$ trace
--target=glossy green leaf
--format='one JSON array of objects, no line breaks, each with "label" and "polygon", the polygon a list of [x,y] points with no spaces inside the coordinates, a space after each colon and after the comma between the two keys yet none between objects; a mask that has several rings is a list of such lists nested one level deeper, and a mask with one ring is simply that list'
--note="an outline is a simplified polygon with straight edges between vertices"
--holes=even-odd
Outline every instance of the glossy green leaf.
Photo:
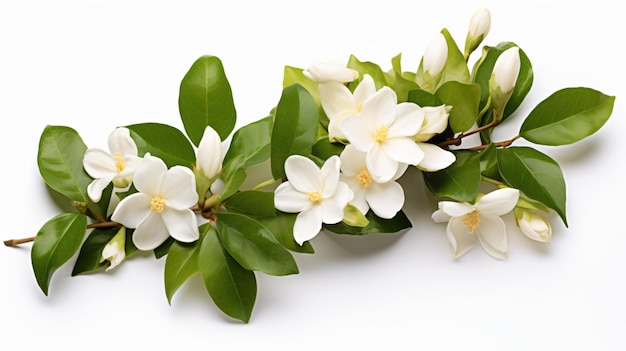
[{"label": "glossy green leaf", "polygon": [[271,217],[275,215],[274,198],[274,192],[269,192],[249,190],[240,192],[230,197],[226,205],[228,211],[246,215],[253,218],[266,217]]},{"label": "glossy green leaf", "polygon": [[370,75],[373,79],[377,90],[388,84],[386,77],[379,65],[372,62],[364,62],[360,61],[352,54],[346,67],[356,70],[359,74],[359,78],[353,82],[349,84],[350,89],[353,91],[363,78],[364,75],[366,74]]},{"label": "glossy green leaf", "polygon": [[313,146],[312,151],[312,155],[316,156],[322,160],[325,160],[335,155],[339,156],[345,147],[345,145],[338,143],[331,143],[328,137],[317,140]]},{"label": "glossy green leaf", "polygon": [[[192,276],[199,271],[198,264],[198,253],[200,250],[199,240],[189,244],[174,242],[171,246],[167,255],[164,270],[164,285],[168,303],[171,304],[172,299],[177,290]],[[200,229],[200,238],[202,238],[209,229],[211,225],[205,224]]]},{"label": "glossy green leaf", "polygon": [[203,56],[196,60],[181,81],[179,96],[179,111],[187,134],[194,145],[198,146],[206,127],[211,126],[220,136],[222,140],[226,139],[233,129],[236,122],[236,113],[231,88],[226,76],[222,63],[218,57],[212,56]]},{"label": "glossy green leaf", "polygon": [[172,245],[174,244],[175,240],[171,237],[170,236],[167,240],[153,250],[154,255],[156,259],[159,259],[167,255]]},{"label": "glossy green leaf", "polygon": [[158,123],[144,123],[127,126],[133,139],[138,147],[139,155],[143,155],[149,152],[151,155],[162,159],[168,167],[179,165],[190,167],[195,163],[195,152],[189,141],[181,131],[171,126]]},{"label": "glossy green leaf", "polygon": [[429,106],[440,106],[442,103],[437,96],[431,93],[421,89],[417,89],[409,91],[407,101],[412,102],[422,107]]},{"label": "glossy green leaf", "polygon": [[567,88],[558,91],[537,105],[522,124],[519,134],[526,139],[537,144],[557,146],[574,143],[598,131],[610,117],[613,108],[615,97],[605,95],[598,91],[588,88]]},{"label": "glossy green leaf", "polygon": [[118,232],[121,228],[118,227],[112,228],[94,229],[85,240],[81,247],[72,272],[72,276],[75,276],[79,274],[93,271],[109,265],[108,261],[102,262],[102,252],[104,248]]},{"label": "glossy green leaf", "polygon": [[49,126],[45,127],[40,138],[37,162],[41,176],[49,187],[58,192],[70,200],[75,202],[87,204],[88,198],[86,191],[87,187],[92,180],[83,169],[83,160],[84,154],[87,148],[80,136],[74,129],[63,126]]},{"label": "glossy green leaf", "polygon": [[490,144],[487,148],[480,152],[480,166],[481,174],[486,177],[495,180],[500,180],[500,174],[498,169],[497,160],[497,150],[494,144]]},{"label": "glossy green leaf", "polygon": [[249,124],[237,130],[234,134],[228,150],[224,158],[223,164],[228,164],[235,156],[243,157],[242,164],[242,168],[248,168],[266,161],[270,158],[270,145],[273,122],[272,117],[270,116]]},{"label": "glossy green leaf", "polygon": [[467,131],[473,126],[477,119],[478,113],[478,108],[480,101],[480,87],[475,84],[467,84],[454,81],[448,81],[439,87],[435,93],[436,96],[441,103],[452,107],[449,114],[449,125],[455,133]]},{"label": "glossy green leaf", "polygon": [[[496,61],[500,54],[509,48],[517,45],[511,42],[504,42],[495,47],[483,46],[482,57],[478,60],[473,69],[472,78],[473,82],[479,85],[481,90],[481,99],[480,110],[484,107],[489,97],[489,81]],[[505,108],[503,120],[510,116],[520,105],[532,87],[533,79],[533,71],[531,63],[524,51],[520,47],[520,71],[512,94]],[[487,124],[487,121],[483,121],[481,125]]]},{"label": "glossy green leaf", "polygon": [[272,275],[286,275],[298,273],[298,269],[295,261],[289,252],[284,248],[275,240],[270,231],[257,221],[247,216],[233,213],[221,213],[217,222],[217,227],[219,236],[224,246],[233,257],[245,268],[249,270],[257,270]]},{"label": "glossy green leaf", "polygon": [[276,110],[276,114],[271,137],[271,168],[274,179],[280,179],[285,176],[284,167],[284,163],[287,158],[292,155],[310,155],[316,136],[319,121],[316,106],[312,97],[303,87],[298,84],[294,84],[284,89]]},{"label": "glossy green leaf", "polygon": [[410,91],[417,89],[419,89],[419,87],[415,81],[415,75],[413,72],[411,77],[405,77],[410,72],[402,72],[401,63],[401,53],[391,59],[392,65],[392,71],[388,73],[388,76],[392,78],[387,80],[393,84],[390,84],[393,88],[397,95],[398,103],[407,101],[408,97]]},{"label": "glossy green leaf", "polygon": [[207,231],[202,240],[198,254],[197,265],[206,288],[213,301],[223,312],[229,316],[245,322],[249,321],[255,302],[257,290],[256,278],[253,272],[244,268],[224,249],[214,228],[208,225]]},{"label": "glossy green leaf", "polygon": [[221,194],[221,201],[228,201],[230,197],[236,194],[239,190],[245,181],[247,177],[246,171],[242,168],[238,168],[230,174],[224,181],[225,185],[224,184],[224,189]]},{"label": "glossy green leaf", "polygon": [[510,147],[505,149],[498,149],[497,160],[500,173],[505,182],[511,186],[520,190],[527,196],[546,205],[557,212],[567,227],[566,212],[566,190],[564,178],[562,172],[558,163],[546,155],[533,148],[527,147]]},{"label": "glossy green leaf", "polygon": [[54,272],[72,257],[79,248],[81,244],[86,231],[87,220],[85,215],[72,213],[65,213],[56,216],[45,223],[37,234],[32,247],[31,254],[31,260],[34,273],[38,284],[45,295],[48,295],[49,284]]},{"label": "glossy green leaf", "polygon": [[314,253],[314,250],[309,241],[304,242],[303,245],[299,245],[294,239],[293,230],[297,214],[286,213],[278,211],[275,211],[275,215],[266,217],[256,218],[256,220],[269,230],[274,238],[285,248],[292,251],[302,253]]},{"label": "glossy green leaf", "polygon": [[316,103],[318,113],[319,117],[320,123],[324,128],[328,127],[329,120],[324,111],[320,101],[319,93],[318,84],[307,77],[303,74],[304,69],[289,66],[285,66],[284,70],[283,85],[283,89],[294,84],[298,84],[305,88],[311,95]]},{"label": "glossy green leaf", "polygon": [[458,47],[448,30],[444,28],[441,32],[444,36],[446,40],[448,48],[448,55],[442,78],[439,83],[440,87],[444,83],[451,81],[466,83],[470,82],[470,74],[463,54]]},{"label": "glossy green leaf", "polygon": [[461,202],[474,202],[481,180],[480,157],[477,152],[471,151],[455,151],[456,160],[453,164],[446,168],[435,172],[422,172],[427,186],[437,197],[448,198]]},{"label": "glossy green leaf", "polygon": [[[88,208],[91,210],[84,213],[87,215],[100,221],[101,219],[105,219],[109,216],[108,210],[110,203],[111,197],[113,193],[114,186],[112,182],[103,190],[100,201],[98,203],[94,203],[91,199],[88,199]],[[96,218],[93,213],[97,214],[101,218]]]},{"label": "glossy green leaf", "polygon": [[396,233],[412,227],[411,223],[402,210],[401,210],[392,219],[383,219],[377,216],[370,210],[365,216],[369,223],[366,227],[356,227],[350,226],[342,222],[335,224],[324,224],[323,227],[332,232],[337,234],[358,235],[381,234],[387,234]]}]

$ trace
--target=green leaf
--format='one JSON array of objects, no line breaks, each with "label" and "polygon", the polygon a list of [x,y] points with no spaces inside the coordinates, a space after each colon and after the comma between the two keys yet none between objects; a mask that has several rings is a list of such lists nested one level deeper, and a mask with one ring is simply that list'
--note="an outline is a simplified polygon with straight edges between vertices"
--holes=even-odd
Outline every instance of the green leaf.
[{"label": "green leaf", "polygon": [[408,95],[407,101],[415,103],[421,107],[430,106],[440,106],[442,103],[437,96],[431,93],[421,89],[416,89],[410,91]]},{"label": "green leaf", "polygon": [[103,190],[100,201],[98,203],[94,203],[91,199],[88,199],[88,207],[91,211],[86,211],[88,212],[84,213],[93,218],[95,217],[91,212],[92,210],[96,214],[101,217],[96,220],[105,219],[108,217],[108,208],[110,204],[110,200],[113,193],[114,186],[112,182]]},{"label": "green leaf", "polygon": [[[177,290],[192,276],[199,271],[198,264],[198,253],[200,250],[200,240],[189,244],[174,242],[171,246],[167,255],[164,270],[164,282],[166,295],[170,306],[173,297]],[[211,226],[205,223],[200,229],[200,237],[201,239]]]},{"label": "green leaf", "polygon": [[401,53],[391,59],[392,65],[392,71],[387,75],[392,77],[392,83],[393,88],[397,95],[398,100],[399,104],[401,102],[407,101],[409,92],[416,89],[419,89],[419,87],[415,81],[415,77],[414,72],[410,79],[404,76],[410,73],[408,72],[402,72],[401,63]]},{"label": "green leaf", "polygon": [[448,48],[448,55],[445,67],[444,66],[443,76],[439,83],[439,86],[446,82],[453,81],[464,83],[468,83],[470,80],[470,74],[463,54],[458,47],[448,30],[445,27],[441,32],[446,40]]},{"label": "green leaf", "polygon": [[120,229],[119,227],[112,228],[94,229],[89,235],[82,245],[71,275],[75,276],[79,274],[93,271],[109,265],[109,261],[102,262],[102,252],[105,246],[110,242]]},{"label": "green leaf", "polygon": [[292,251],[302,253],[314,253],[314,249],[308,240],[301,247],[295,240],[293,234],[293,229],[297,214],[286,213],[278,211],[275,211],[275,215],[266,217],[258,218],[256,220],[269,230],[274,238],[285,248]]},{"label": "green leaf", "polygon": [[480,166],[481,174],[486,177],[495,180],[500,180],[500,174],[498,169],[497,160],[497,149],[494,144],[490,144],[487,148],[480,152]]},{"label": "green leaf", "polygon": [[388,84],[385,75],[382,70],[377,64],[370,62],[364,62],[360,61],[352,54],[347,65],[348,68],[353,69],[359,72],[359,78],[349,84],[352,91],[353,91],[363,78],[364,75],[366,74],[370,75],[373,79],[377,90]]},{"label": "green leaf", "polygon": [[249,190],[250,191],[243,191],[231,196],[226,205],[227,211],[242,214],[255,218],[275,216],[274,197],[274,192],[269,192]]},{"label": "green leaf", "polygon": [[295,261],[289,252],[276,241],[269,230],[257,221],[244,215],[232,213],[221,213],[217,222],[217,227],[219,236],[224,246],[233,257],[245,268],[249,270],[257,270],[272,275],[280,276],[298,273],[298,269]]},{"label": "green leaf", "polygon": [[189,141],[180,130],[168,125],[156,123],[144,123],[127,126],[133,139],[138,147],[139,155],[143,155],[148,152],[152,155],[162,159],[168,167],[179,165],[190,167],[195,163],[195,152]]},{"label": "green leaf", "polygon": [[615,97],[605,95],[598,91],[588,88],[566,88],[556,92],[536,106],[523,123],[519,135],[533,143],[552,146],[571,144],[591,135],[600,129],[610,117],[613,108]]},{"label": "green leaf", "polygon": [[167,255],[171,247],[175,241],[176,240],[171,237],[170,236],[167,240],[153,250],[154,255],[156,259],[159,259]]},{"label": "green leaf", "polygon": [[31,252],[31,260],[34,273],[38,284],[45,295],[48,295],[49,284],[51,280],[53,273],[73,256],[79,248],[86,232],[87,220],[85,215],[70,213],[64,213],[53,218],[44,224],[38,233],[34,241]]},{"label": "green leaf", "polygon": [[83,165],[83,160],[84,154],[87,148],[80,136],[74,129],[63,126],[49,126],[45,127],[40,138],[37,161],[40,173],[47,185],[70,200],[75,202],[87,204],[88,198],[86,191],[87,186],[93,181],[84,170]]},{"label": "green leaf", "polygon": [[246,171],[242,168],[238,168],[231,172],[230,172],[229,176],[224,180],[225,186],[224,184],[224,189],[221,194],[221,201],[227,201],[232,196],[237,193],[245,181],[247,177]]},{"label": "green leaf", "polygon": [[317,140],[313,146],[312,151],[312,155],[316,156],[322,160],[326,160],[332,156],[336,155],[339,156],[345,147],[345,145],[338,143],[331,143],[328,137]]},{"label": "green leaf", "polygon": [[245,322],[249,321],[255,302],[257,290],[256,279],[253,272],[244,268],[224,249],[214,228],[210,226],[206,230],[206,234],[202,240],[198,254],[197,265],[207,290],[215,304],[227,315]]},{"label": "green leaf", "polygon": [[557,162],[546,155],[530,147],[510,147],[505,149],[498,149],[497,160],[500,173],[504,181],[512,187],[519,189],[527,196],[546,205],[558,213],[567,227],[566,212],[566,190],[565,183],[562,172]]},{"label": "green leaf", "polygon": [[248,168],[266,161],[270,158],[270,146],[273,121],[271,115],[258,121],[249,124],[237,130],[234,134],[228,150],[224,158],[223,164],[226,164],[234,158],[238,156],[243,157],[241,168]]},{"label": "green leaf", "polygon": [[[495,47],[484,46],[482,56],[473,68],[473,82],[477,83],[481,89],[481,100],[480,109],[483,109],[489,97],[489,81],[496,61],[500,54],[509,48],[517,45],[511,42],[504,42]],[[520,47],[520,71],[514,89],[510,98],[507,103],[502,120],[504,120],[512,114],[520,105],[532,87],[533,79],[533,71],[531,63],[524,51]],[[480,126],[489,122],[483,121]]]},{"label": "green leaf", "polygon": [[284,167],[284,163],[287,158],[292,155],[301,155],[306,156],[310,154],[315,140],[319,121],[316,106],[312,97],[303,87],[298,84],[294,84],[284,89],[276,110],[276,114],[271,139],[271,168],[274,179],[280,179],[285,176]]},{"label": "green leaf", "polygon": [[453,164],[446,168],[435,172],[422,172],[427,186],[437,197],[446,197],[461,202],[473,202],[477,194],[481,179],[480,157],[478,153],[473,151],[455,151],[456,160]]},{"label": "green leaf", "polygon": [[212,56],[203,56],[196,60],[182,80],[179,95],[179,110],[186,133],[194,144],[198,146],[206,127],[211,126],[220,136],[222,140],[226,139],[233,129],[236,122],[236,113],[231,88],[224,71],[222,63],[218,57]]},{"label": "green leaf", "polygon": [[316,103],[318,113],[319,117],[320,123],[324,128],[328,127],[329,120],[324,111],[320,101],[319,93],[318,84],[307,77],[303,74],[304,69],[289,66],[285,66],[284,70],[283,85],[283,89],[294,84],[298,84],[305,88],[311,95]]},{"label": "green leaf", "polygon": [[480,101],[480,87],[475,84],[467,84],[454,81],[449,81],[440,86],[437,90],[435,94],[441,103],[452,107],[449,116],[449,125],[455,133],[467,131],[473,126],[477,119],[478,113],[478,108]]},{"label": "green leaf", "polygon": [[323,224],[324,228],[332,232],[337,234],[360,235],[377,234],[396,233],[412,227],[411,223],[402,210],[401,210],[392,219],[383,219],[377,216],[370,210],[365,216],[369,223],[366,227],[353,227],[341,222],[334,224]]}]

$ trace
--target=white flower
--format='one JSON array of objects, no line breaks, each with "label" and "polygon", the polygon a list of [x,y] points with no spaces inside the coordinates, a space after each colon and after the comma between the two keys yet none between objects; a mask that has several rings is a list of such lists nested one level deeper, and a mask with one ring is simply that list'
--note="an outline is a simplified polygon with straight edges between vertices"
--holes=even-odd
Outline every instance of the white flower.
[{"label": "white flower", "polygon": [[476,38],[481,36],[485,36],[489,33],[491,25],[491,15],[488,9],[482,8],[475,12],[470,19],[468,32],[471,37]]},{"label": "white flower", "polygon": [[500,54],[494,66],[490,82],[490,90],[501,90],[502,94],[510,94],[514,88],[520,69],[520,62],[519,47],[513,46]]},{"label": "white flower", "polygon": [[422,61],[424,73],[428,72],[432,77],[439,75],[443,69],[446,63],[448,54],[448,49],[446,40],[442,33],[437,33],[439,34],[435,37],[426,50]]},{"label": "white flower", "polygon": [[202,171],[205,177],[212,180],[216,178],[222,167],[222,160],[221,139],[217,132],[210,126],[206,126],[203,136],[198,146],[196,161],[196,168]]},{"label": "white flower", "polygon": [[345,83],[350,82],[358,78],[359,74],[357,71],[343,66],[327,63],[314,63],[302,72],[304,75],[316,83],[335,82]]},{"label": "white flower", "polygon": [[434,136],[443,132],[447,127],[450,107],[445,105],[433,107],[422,107],[421,109],[424,113],[424,120],[422,126],[414,138],[424,155],[422,159],[416,166],[424,171],[433,172],[446,168],[454,162],[456,158],[452,152],[443,149],[436,145],[426,142]]},{"label": "white flower", "polygon": [[448,222],[446,230],[447,237],[450,243],[451,251],[456,259],[473,247],[477,237],[485,251],[493,257],[504,260],[508,247],[505,222],[499,217],[509,212],[516,206],[519,196],[519,190],[511,188],[505,188],[496,190],[483,196],[474,204],[445,201],[439,202],[439,209],[432,214],[432,218],[436,223]]},{"label": "white flower", "polygon": [[195,188],[195,181],[193,173],[187,167],[175,166],[168,170],[164,162],[156,157],[146,155],[142,163],[135,173],[134,184],[138,192],[123,199],[116,208],[111,219],[129,228],[136,228],[133,234],[133,242],[139,250],[152,250],[164,242],[170,235],[175,239],[182,242],[192,242],[200,238],[195,213],[189,209],[197,203],[198,197]]},{"label": "white flower", "polygon": [[320,170],[314,162],[304,156],[292,155],[285,161],[285,171],[288,181],[281,184],[275,191],[275,207],[281,211],[291,213],[298,213],[293,229],[294,239],[300,245],[316,236],[321,229],[322,223],[333,224],[341,221],[344,214],[344,208],[353,197],[353,193],[345,183],[339,180],[340,160],[338,156],[333,156],[326,160]]},{"label": "white flower", "polygon": [[533,240],[540,242],[549,243],[551,240],[551,236],[552,232],[550,223],[536,211],[520,208],[516,208],[514,212],[515,214],[516,222],[524,235]]},{"label": "white flower", "polygon": [[382,183],[376,182],[368,170],[366,164],[366,153],[358,151],[353,145],[348,145],[340,155],[341,163],[341,175],[340,179],[346,183],[354,193],[354,197],[351,203],[359,209],[365,215],[370,208],[378,217],[388,219],[393,218],[401,209],[404,204],[405,197],[404,192],[400,184],[395,181],[402,176],[408,165],[404,163],[400,165],[397,172],[390,181]]},{"label": "white flower", "polygon": [[116,188],[124,188],[129,185],[132,181],[133,174],[140,163],[142,159],[137,156],[138,151],[136,144],[130,136],[130,131],[126,128],[117,128],[109,135],[108,144],[110,153],[97,148],[91,148],[86,151],[83,160],[83,166],[86,172],[94,179],[89,185],[87,189],[88,195],[93,202],[99,202],[101,198],[103,190],[112,182]]},{"label": "white flower", "polygon": [[346,141],[346,137],[339,127],[341,123],[347,116],[354,115],[360,115],[360,113],[363,102],[373,95],[376,91],[374,80],[368,75],[364,75],[363,79],[355,89],[353,94],[344,84],[337,82],[328,82],[319,84],[320,101],[325,112],[329,119],[329,127],[328,125],[329,138],[331,142],[342,141]]},{"label": "white flower", "polygon": [[388,87],[384,87],[364,102],[361,111],[361,116],[347,116],[341,125],[342,130],[352,145],[358,150],[366,153],[366,164],[368,170],[376,182],[384,183],[390,180],[397,174],[400,164],[404,163],[412,165],[417,165],[424,161],[429,166],[430,157],[426,159],[425,151],[430,152],[436,148],[442,151],[439,147],[432,145],[418,145],[413,138],[419,133],[424,121],[425,113],[418,105],[411,103],[402,103],[398,104],[395,92]]},{"label": "white flower", "polygon": [[112,269],[121,263],[125,258],[125,250],[126,228],[122,226],[118,232],[105,246],[102,251],[100,263],[106,260],[110,261],[110,265],[106,268],[106,272]]}]

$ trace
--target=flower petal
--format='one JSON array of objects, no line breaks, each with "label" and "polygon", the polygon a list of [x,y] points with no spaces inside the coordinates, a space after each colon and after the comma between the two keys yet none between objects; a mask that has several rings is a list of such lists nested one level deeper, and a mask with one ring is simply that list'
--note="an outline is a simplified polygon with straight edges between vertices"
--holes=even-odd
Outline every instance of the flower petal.
[{"label": "flower petal", "polygon": [[356,115],[352,115],[345,118],[340,125],[341,130],[348,140],[351,146],[352,145],[358,150],[362,152],[368,152],[371,147],[375,142],[374,137],[374,131],[369,129],[367,125],[361,117]]},{"label": "flower petal", "polygon": [[362,80],[355,89],[353,94],[355,103],[357,104],[362,103],[376,93],[376,89],[374,80],[369,74],[365,74]]},{"label": "flower petal", "polygon": [[87,192],[89,197],[93,202],[98,203],[101,199],[103,190],[109,185],[114,177],[112,173],[110,175],[99,179],[95,179],[89,184],[87,188]]},{"label": "flower petal", "polygon": [[285,173],[291,185],[298,191],[304,193],[318,191],[322,190],[323,180],[320,170],[313,161],[303,156],[297,155],[290,155],[285,162]]},{"label": "flower petal", "polygon": [[330,224],[338,223],[343,219],[345,206],[351,201],[354,196],[352,190],[344,182],[339,182],[336,188],[336,192],[329,198],[325,198],[321,203],[321,219],[323,223]]},{"label": "flower petal", "polygon": [[143,160],[144,159],[136,156],[128,155],[124,157],[124,161],[125,165],[124,170],[118,174],[117,173],[117,177],[124,178],[130,176],[132,176]]},{"label": "flower petal", "polygon": [[122,156],[130,155],[133,156],[137,156],[138,152],[137,146],[134,141],[130,136],[130,132],[127,128],[119,127],[114,130],[109,136],[108,143],[109,149],[112,154],[118,153]]},{"label": "flower petal", "polygon": [[281,184],[276,188],[274,198],[275,208],[281,211],[291,213],[296,213],[304,211],[311,207],[313,203],[309,199],[307,195],[294,189],[289,181]]},{"label": "flower petal", "polygon": [[325,113],[331,121],[337,116],[347,114],[357,114],[356,104],[353,96],[349,89],[344,84],[337,82],[328,82],[319,84],[319,94],[321,103]]},{"label": "flower petal", "polygon": [[417,134],[422,126],[424,119],[424,113],[419,106],[413,103],[401,103],[396,106],[396,116],[394,121],[390,124],[388,134],[390,138],[401,136],[412,137]]},{"label": "flower petal", "polygon": [[450,201],[441,201],[438,205],[440,210],[441,210],[448,215],[452,217],[461,217],[475,210],[473,206],[465,203],[461,203]]},{"label": "flower petal", "polygon": [[182,166],[175,166],[168,170],[163,179],[162,187],[161,191],[166,202],[167,207],[178,209],[180,210],[189,208],[198,202],[198,196],[195,185],[195,178],[191,170]]},{"label": "flower petal", "polygon": [[452,217],[447,214],[440,208],[441,209],[436,210],[431,216],[431,218],[434,222],[439,223],[449,222],[451,218]]},{"label": "flower petal", "polygon": [[417,165],[418,168],[428,172],[432,172],[444,169],[451,165],[456,159],[455,155],[451,152],[445,150],[436,145],[427,143],[418,143],[418,145],[424,154],[423,158]]},{"label": "flower petal", "polygon": [[363,102],[361,112],[361,116],[370,128],[377,128],[382,125],[389,126],[394,121],[395,117],[397,101],[397,95],[391,88],[384,86],[372,96]]},{"label": "flower petal", "polygon": [[104,150],[93,148],[89,148],[85,153],[83,159],[83,166],[86,172],[94,179],[101,178],[105,177],[112,174],[114,176],[116,173],[116,163],[112,156]]},{"label": "flower petal", "polygon": [[370,208],[367,202],[366,197],[366,192],[364,187],[356,180],[350,181],[344,181],[349,187],[353,193],[353,197],[350,203],[356,207],[364,214],[368,212]]},{"label": "flower petal", "polygon": [[179,241],[188,243],[197,240],[199,237],[198,223],[194,212],[188,209],[179,210],[167,206],[161,214],[162,219],[168,231],[170,236]]},{"label": "flower petal", "polygon": [[296,218],[293,230],[294,239],[299,245],[303,245],[304,242],[312,239],[319,233],[322,227],[322,211],[321,206],[317,205],[310,208],[298,214]]},{"label": "flower petal", "polygon": [[205,176],[206,176],[210,179],[214,178],[217,174],[221,167],[222,160],[221,145],[221,139],[217,132],[210,126],[207,126],[204,131],[203,136],[198,146],[196,161],[196,167],[203,170]]},{"label": "flower petal", "polygon": [[111,219],[116,222],[120,223],[129,228],[135,228],[151,213],[150,206],[151,196],[143,193],[136,193],[123,198],[113,212]]},{"label": "flower petal", "polygon": [[448,107],[445,105],[441,105],[439,106],[430,106],[420,108],[424,112],[425,118],[424,123],[418,134],[424,136],[424,138],[420,138],[416,136],[416,139],[422,141],[426,141],[436,134],[442,133],[446,129],[448,125],[448,120],[449,116]]},{"label": "flower petal", "polygon": [[359,74],[357,71],[343,66],[327,63],[314,63],[302,72],[304,75],[315,82],[322,83],[332,81],[341,82],[343,83],[350,82],[358,78]]},{"label": "flower petal", "polygon": [[389,138],[383,143],[381,145],[387,155],[392,159],[398,162],[406,163],[411,165],[415,165],[421,162],[424,156],[424,152],[422,150],[413,139],[405,137],[400,137],[396,138]]},{"label": "flower petal", "polygon": [[377,143],[367,154],[366,159],[366,163],[368,170],[375,181],[382,183],[390,180],[397,172],[398,166],[398,162],[389,157],[383,149]]},{"label": "flower petal", "polygon": [[149,215],[139,224],[133,233],[132,240],[135,245],[138,249],[143,251],[152,250],[156,248],[168,239],[169,235],[167,228],[164,223],[160,214],[151,211]]},{"label": "flower petal", "polygon": [[365,159],[367,153],[357,150],[355,146],[349,143],[344,149],[340,155],[341,165],[341,173],[348,176],[353,176],[358,174],[364,170],[366,170],[366,164]]},{"label": "flower petal", "polygon": [[392,181],[385,183],[371,183],[366,190],[366,198],[370,208],[379,218],[389,219],[394,217],[404,204],[405,198],[404,192],[402,186],[398,183],[394,181]]},{"label": "flower petal", "polygon": [[512,188],[503,188],[491,192],[483,196],[475,205],[476,208],[481,215],[493,215],[500,216],[509,212],[516,206],[519,196],[519,190]]},{"label": "flower petal", "polygon": [[135,172],[133,181],[136,189],[140,192],[155,196],[160,194],[163,180],[167,172],[167,167],[162,160],[154,156],[146,155],[138,168]]},{"label": "flower petal", "polygon": [[476,235],[469,233],[461,217],[452,217],[448,223],[446,230],[447,237],[450,243],[451,252],[454,258],[458,258],[464,254],[472,248],[475,244],[476,240]]},{"label": "flower petal", "polygon": [[505,224],[501,218],[497,216],[489,216],[480,215],[480,223],[476,231],[480,242],[484,250],[493,257],[499,259],[505,259],[508,247],[508,244]]},{"label": "flower petal", "polygon": [[341,162],[339,156],[334,155],[327,159],[322,166],[320,172],[322,176],[323,180],[322,198],[332,197],[337,187],[339,181],[340,171]]}]

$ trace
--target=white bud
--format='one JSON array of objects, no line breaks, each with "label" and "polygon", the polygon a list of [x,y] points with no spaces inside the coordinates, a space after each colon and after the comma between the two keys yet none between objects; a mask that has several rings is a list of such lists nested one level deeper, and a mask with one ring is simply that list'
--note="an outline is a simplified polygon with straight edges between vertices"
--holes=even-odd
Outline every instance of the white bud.
[{"label": "white bud", "polygon": [[423,59],[423,69],[425,73],[428,72],[432,76],[436,76],[440,74],[444,67],[446,63],[448,54],[448,49],[446,40],[443,34],[439,33],[430,44],[425,53]]},{"label": "white bud", "polygon": [[491,16],[490,12],[486,8],[482,8],[473,14],[474,15],[470,18],[469,27],[469,33],[472,38],[476,38],[480,36],[485,36],[489,33],[491,25]]},{"label": "white bud", "polygon": [[513,46],[502,53],[498,58],[494,66],[492,74],[492,78],[496,86],[490,87],[495,90],[499,88],[503,94],[510,94],[514,88],[520,69],[520,62],[519,47]]},{"label": "white bud", "polygon": [[518,208],[515,212],[516,222],[524,235],[533,240],[546,243],[551,241],[551,236],[552,232],[550,223],[537,212]]},{"label": "white bud", "polygon": [[221,139],[217,132],[212,127],[206,126],[203,136],[198,146],[196,165],[196,169],[201,169],[206,177],[210,179],[215,178],[221,168],[222,159],[221,144]]},{"label": "white bud", "polygon": [[106,244],[102,251],[102,256],[100,262],[104,262],[106,260],[110,261],[110,266],[106,269],[107,271],[115,267],[121,263],[125,258],[125,249],[126,229],[125,227],[121,227],[117,234]]},{"label": "white bud", "polygon": [[311,64],[311,66],[302,72],[304,75],[316,83],[335,82],[345,83],[353,81],[359,77],[359,73],[352,69],[334,64],[322,63]]}]

